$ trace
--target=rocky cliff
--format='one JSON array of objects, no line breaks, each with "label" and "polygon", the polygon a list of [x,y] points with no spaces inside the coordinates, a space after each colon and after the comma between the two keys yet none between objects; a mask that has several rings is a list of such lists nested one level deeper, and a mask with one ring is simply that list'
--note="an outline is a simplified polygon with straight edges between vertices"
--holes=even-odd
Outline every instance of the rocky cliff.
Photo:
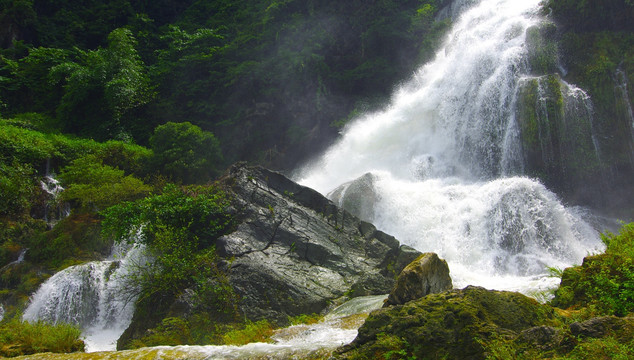
[{"label": "rocky cliff", "polygon": [[229,281],[241,299],[240,307],[245,316],[252,319],[263,318],[282,321],[291,315],[320,312],[332,302],[345,295],[356,296],[388,293],[393,288],[395,275],[421,254],[415,250],[401,244],[393,237],[379,231],[372,225],[339,208],[316,191],[299,185],[278,173],[261,168],[236,164],[222,181],[234,196],[234,205],[240,220],[236,231],[220,238],[216,246],[220,255],[231,260],[228,270]]},{"label": "rocky cliff", "polygon": [[[393,237],[377,230],[372,224],[363,221],[336,206],[329,200],[314,190],[298,185],[281,174],[262,168],[238,164],[230,168],[219,184],[231,199],[230,211],[237,224],[232,232],[218,238],[215,243],[223,279],[206,279],[211,283],[219,281],[226,283],[233,293],[236,318],[256,321],[264,319],[273,324],[286,325],[290,316],[318,313],[351,297],[389,293],[395,282],[395,276],[421,253],[401,244]],[[145,336],[165,318],[187,318],[193,315],[200,317],[202,312],[187,296],[193,292],[186,289],[175,299],[149,299],[138,306],[132,323],[119,341],[119,348],[127,347],[131,340]],[[204,312],[203,315],[213,324],[237,320],[218,318]]]}]

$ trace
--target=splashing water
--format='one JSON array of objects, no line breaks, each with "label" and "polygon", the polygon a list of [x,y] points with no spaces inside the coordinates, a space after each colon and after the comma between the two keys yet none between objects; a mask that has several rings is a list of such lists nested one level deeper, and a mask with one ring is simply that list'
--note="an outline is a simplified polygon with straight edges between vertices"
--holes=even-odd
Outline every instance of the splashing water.
[{"label": "splashing water", "polygon": [[389,107],[382,111],[360,118],[346,128],[341,139],[315,163],[301,170],[298,181],[323,193],[337,194],[336,200],[344,204],[345,190],[350,183],[368,173],[373,175],[371,194],[364,199],[372,208],[370,221],[382,230],[421,251],[435,251],[449,262],[455,287],[471,284],[532,294],[554,287],[559,280],[547,278],[547,267],[564,267],[580,262],[587,253],[601,250],[602,245],[596,231],[582,219],[579,210],[564,207],[555,195],[536,180],[520,177],[524,169],[521,141],[515,114],[517,94],[522,79],[528,75],[525,44],[526,30],[542,21],[538,14],[540,0],[483,0],[467,9],[456,22],[435,60],[423,66],[411,82],[396,92]]},{"label": "splashing water", "polygon": [[119,248],[114,248],[111,260],[95,261],[80,265],[72,266],[57,273],[45,282],[32,297],[29,305],[23,315],[23,320],[32,322],[41,321],[52,323],[70,323],[81,327],[87,351],[115,350],[118,339],[131,322],[136,298],[138,291],[126,282],[126,275],[143,264],[146,260],[144,256],[144,246],[135,245],[125,253],[121,253]]},{"label": "splashing water", "polygon": [[47,193],[49,198],[45,206],[44,213],[44,220],[47,224],[49,228],[51,228],[62,219],[70,215],[70,205],[61,201],[60,196],[64,189],[54,175],[47,175],[40,183],[42,190]]}]

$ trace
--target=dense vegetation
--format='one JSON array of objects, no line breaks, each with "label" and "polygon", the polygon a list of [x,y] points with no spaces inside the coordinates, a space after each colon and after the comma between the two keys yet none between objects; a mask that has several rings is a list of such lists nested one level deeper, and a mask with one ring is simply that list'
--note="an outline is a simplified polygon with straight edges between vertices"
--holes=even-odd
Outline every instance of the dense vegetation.
[{"label": "dense vegetation", "polygon": [[95,1],[1,0],[0,5],[0,263],[0,297],[6,319],[17,319],[26,300],[48,276],[65,267],[107,255],[114,241],[126,241],[130,231],[143,227],[142,241],[155,259],[151,268],[132,280],[140,287],[140,308],[156,310],[189,287],[198,298],[197,316],[158,324],[157,334],[175,328],[184,321],[191,336],[187,342],[209,343],[209,336],[196,329],[208,329],[211,315],[234,319],[232,291],[223,280],[222,267],[212,245],[215,238],[232,226],[225,195],[210,183],[236,160],[246,160],[287,169],[332,139],[353,113],[384,101],[394,84],[407,77],[418,63],[428,57],[448,22],[435,22],[434,15],[445,1],[428,0],[352,2],[320,1],[153,1]]},{"label": "dense vegetation", "polygon": [[351,115],[386,98],[395,83],[407,77],[421,61],[429,57],[446,24],[434,22],[434,15],[445,0],[372,1],[368,2],[306,1],[168,1],[151,2],[130,0],[99,2],[22,0],[2,2],[0,41],[0,114],[7,118],[36,113],[42,128],[100,140],[117,139],[147,145],[153,128],[171,121],[188,121],[216,135],[225,160],[212,165],[219,170],[238,160],[251,160],[287,169],[334,137],[337,130]]},{"label": "dense vegetation", "polygon": [[[114,241],[128,241],[131,232],[142,230],[142,240],[156,261],[133,280],[140,292],[139,310],[168,312],[163,306],[190,289],[195,311],[189,318],[164,317],[150,334],[130,346],[190,343],[240,343],[236,338],[259,338],[270,331],[270,323],[250,323],[237,319],[233,306],[235,295],[225,281],[222,264],[212,245],[215,239],[232,228],[233,220],[226,195],[212,183],[228,165],[240,159],[287,170],[332,140],[351,116],[384,103],[395,84],[408,77],[418,63],[428,59],[449,21],[434,19],[446,0],[320,1],[309,0],[241,1],[211,0],[109,1],[0,0],[0,301],[4,306],[5,319],[0,327],[1,355],[15,355],[38,351],[69,351],[81,349],[77,328],[22,324],[18,319],[28,297],[49,276],[63,268],[107,255]],[[628,142],[629,129],[623,128],[623,97],[614,92],[620,80],[634,84],[634,2],[627,0],[548,0],[547,5],[560,30],[545,29],[552,42],[530,62],[533,69],[551,73],[560,59],[568,70],[565,78],[588,90],[595,100],[601,139],[615,147],[604,152],[619,159],[604,159],[618,165],[606,171],[605,178],[631,172],[629,155],[615,146]],[[630,223],[617,235],[606,235],[607,253],[590,259],[581,267],[566,271],[554,304],[580,311],[581,316],[605,314],[630,315],[634,299],[633,228]],[[604,346],[628,354],[634,346],[631,342],[582,343],[579,353]],[[628,198],[607,200],[629,207]],[[224,318],[228,325],[220,327],[210,319]],[[403,343],[389,357],[402,355]],[[501,340],[501,350],[514,350]],[[66,189],[58,195],[54,190],[58,185]],[[633,187],[624,181],[613,186]],[[52,173],[59,182],[46,178]]]}]

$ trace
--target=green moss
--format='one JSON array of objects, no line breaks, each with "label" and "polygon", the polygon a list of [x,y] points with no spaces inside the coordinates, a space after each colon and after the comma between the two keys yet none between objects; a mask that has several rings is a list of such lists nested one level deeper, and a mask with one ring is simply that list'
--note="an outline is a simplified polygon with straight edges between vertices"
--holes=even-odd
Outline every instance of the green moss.
[{"label": "green moss", "polygon": [[266,320],[261,320],[257,322],[247,322],[242,326],[240,328],[229,331],[222,336],[223,343],[229,345],[244,345],[253,342],[271,342],[270,338],[273,334],[273,326]]},{"label": "green moss", "polygon": [[433,294],[401,306],[396,306],[382,309],[371,314],[359,331],[359,337],[341,354],[341,358],[354,359],[372,359],[376,354],[383,355],[389,353],[394,354],[405,349],[405,356],[415,356],[420,359],[445,357],[449,359],[483,358],[485,349],[482,345],[482,341],[498,336],[504,336],[518,332],[523,329],[541,324],[557,324],[561,322],[551,308],[541,305],[534,300],[517,293],[490,291],[481,288],[469,287],[463,290],[454,290],[439,294]]},{"label": "green moss", "polygon": [[558,62],[558,46],[555,39],[556,29],[555,25],[551,23],[546,23],[541,25],[532,27],[527,30],[526,39],[526,45],[528,53],[528,61],[531,71],[535,74],[543,75],[557,72]]}]

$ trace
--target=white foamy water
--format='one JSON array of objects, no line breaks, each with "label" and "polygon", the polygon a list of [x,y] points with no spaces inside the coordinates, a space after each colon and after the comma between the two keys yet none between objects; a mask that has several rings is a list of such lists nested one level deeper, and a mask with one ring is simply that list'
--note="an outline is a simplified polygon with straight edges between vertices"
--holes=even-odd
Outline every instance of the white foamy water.
[{"label": "white foamy water", "polygon": [[53,324],[66,323],[77,325],[81,328],[87,352],[110,350],[116,350],[116,342],[123,332],[130,324],[134,310],[134,303],[137,297],[137,289],[126,283],[126,275],[145,263],[144,246],[134,245],[131,249],[122,253],[115,249],[111,260],[97,261],[69,267],[55,274],[43,284],[31,298],[29,305],[23,315],[23,321],[45,321]]},{"label": "white foamy water", "polygon": [[527,29],[543,20],[538,15],[540,0],[483,0],[464,10],[433,61],[423,66],[409,83],[394,94],[391,104],[385,110],[359,118],[346,128],[340,140],[317,161],[299,172],[298,181],[325,194],[368,173],[375,175],[373,185],[374,217],[370,220],[379,228],[420,251],[434,251],[448,261],[455,286],[478,285],[489,288],[519,291],[530,294],[555,287],[559,281],[548,277],[547,267],[565,267],[580,262],[586,254],[603,249],[597,231],[587,224],[576,209],[566,208],[556,196],[536,180],[522,177],[524,165],[519,131],[515,116],[515,106],[519,86],[528,73],[525,43]]}]

